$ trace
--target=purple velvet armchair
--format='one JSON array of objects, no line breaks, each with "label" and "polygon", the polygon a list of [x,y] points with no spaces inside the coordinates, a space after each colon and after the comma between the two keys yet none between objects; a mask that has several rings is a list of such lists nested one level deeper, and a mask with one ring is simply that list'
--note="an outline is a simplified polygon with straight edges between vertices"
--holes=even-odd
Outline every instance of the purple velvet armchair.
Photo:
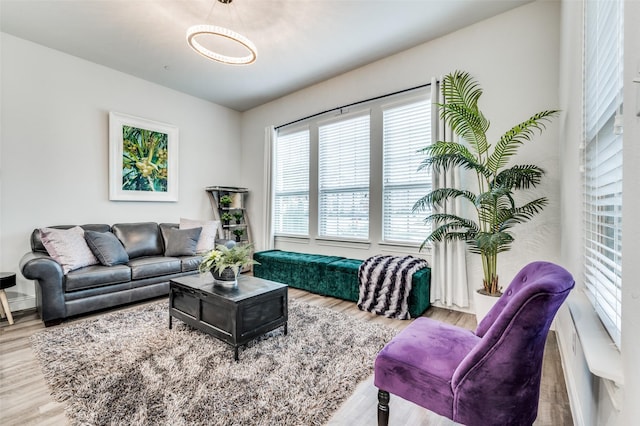
[{"label": "purple velvet armchair", "polygon": [[480,323],[475,332],[422,317],[417,319],[388,343],[375,359],[375,385],[378,389],[378,426],[388,425],[390,393],[412,402],[459,423],[467,425],[531,425],[537,416],[543,353],[547,335],[554,316],[574,285],[573,276],[562,267],[548,262],[535,262],[526,266],[519,272],[494,306]]}]

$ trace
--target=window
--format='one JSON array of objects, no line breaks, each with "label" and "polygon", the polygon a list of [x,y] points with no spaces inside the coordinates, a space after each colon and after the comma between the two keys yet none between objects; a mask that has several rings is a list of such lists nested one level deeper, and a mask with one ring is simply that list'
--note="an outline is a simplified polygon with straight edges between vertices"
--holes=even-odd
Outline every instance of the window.
[{"label": "window", "polygon": [[308,235],[309,231],[309,130],[304,130],[291,133],[278,133],[275,146],[274,213],[274,234],[279,235]]},{"label": "window", "polygon": [[321,125],[318,130],[319,138],[319,235],[325,237],[343,237],[366,240],[369,236],[369,184],[370,116],[367,114]]},{"label": "window", "polygon": [[622,207],[622,145],[623,141],[621,125],[622,112],[623,18],[623,1],[603,1],[587,0],[585,4],[585,53],[584,122],[585,126],[584,159],[584,219],[585,241],[585,282],[594,307],[615,343],[620,348],[621,324],[621,305]]},{"label": "window", "polygon": [[423,86],[320,113],[278,128],[274,148],[273,181],[275,197],[273,209],[275,242],[276,247],[287,249],[289,244],[305,244],[367,249],[382,243],[410,246],[416,249],[429,233],[429,226],[423,223],[424,211],[417,216],[411,213],[413,205],[428,192],[431,186],[430,171],[416,171],[424,155],[416,151],[431,143],[431,106],[430,87]]},{"label": "window", "polygon": [[430,225],[424,223],[425,211],[418,214],[412,213],[413,204],[431,190],[431,170],[416,172],[424,156],[417,151],[431,143],[430,100],[425,99],[383,109],[383,242],[410,242],[421,243],[430,232]]}]

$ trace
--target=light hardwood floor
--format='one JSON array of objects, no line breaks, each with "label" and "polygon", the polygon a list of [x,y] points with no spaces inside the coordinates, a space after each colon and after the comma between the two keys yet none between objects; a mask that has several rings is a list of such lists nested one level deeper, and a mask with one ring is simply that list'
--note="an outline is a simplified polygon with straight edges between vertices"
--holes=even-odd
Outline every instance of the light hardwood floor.
[{"label": "light hardwood floor", "polygon": [[[52,400],[38,364],[31,350],[29,336],[45,328],[35,312],[19,312],[14,315],[15,324],[9,326],[5,320],[0,323],[0,425],[67,425],[63,405]],[[555,335],[552,331],[548,337],[545,351],[538,418],[535,425],[561,426],[573,424]],[[373,385],[372,378],[358,385],[355,392],[334,414],[328,425],[370,426],[376,424],[377,389]],[[354,303],[317,295],[296,289],[289,289],[289,297],[349,314],[364,320],[385,324],[400,331],[410,322],[393,320],[359,311]],[[390,425],[453,425],[451,421],[392,395]],[[437,308],[429,308],[424,316],[470,329],[475,329],[476,321],[473,315]],[[122,309],[133,309],[139,304]]]}]

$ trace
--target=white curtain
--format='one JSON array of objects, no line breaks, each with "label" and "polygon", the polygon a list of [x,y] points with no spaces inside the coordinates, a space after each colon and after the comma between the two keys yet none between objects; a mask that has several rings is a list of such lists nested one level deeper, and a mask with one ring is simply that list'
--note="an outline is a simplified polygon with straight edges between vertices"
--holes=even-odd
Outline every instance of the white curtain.
[{"label": "white curtain", "polygon": [[[434,243],[432,251],[432,264],[431,302],[438,302],[445,306],[469,307],[469,298],[467,280],[466,253],[465,243],[460,241]],[[440,111],[437,104],[445,103],[438,80],[432,77],[431,86],[432,112],[432,135],[433,141],[452,141],[454,136],[451,129],[440,117]],[[434,189],[448,187],[459,188],[461,184],[460,170],[456,167],[445,173],[437,170],[433,170],[432,184]],[[459,200],[452,200],[440,207],[434,208],[434,212],[461,215],[461,209]]]},{"label": "white curtain", "polygon": [[266,126],[265,131],[264,160],[263,217],[262,250],[269,250],[275,248],[273,228],[273,202],[274,196],[273,177],[274,165],[273,167],[275,149],[276,131],[273,126]]}]

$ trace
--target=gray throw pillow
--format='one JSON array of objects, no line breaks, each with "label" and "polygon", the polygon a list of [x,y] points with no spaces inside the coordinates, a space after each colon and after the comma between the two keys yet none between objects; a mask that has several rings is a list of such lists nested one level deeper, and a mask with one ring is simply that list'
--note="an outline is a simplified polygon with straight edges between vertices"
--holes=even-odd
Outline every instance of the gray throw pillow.
[{"label": "gray throw pillow", "polygon": [[64,273],[65,274],[73,270],[92,265],[97,264],[98,261],[86,243],[84,236],[85,231],[80,226],[76,226],[69,229],[41,228],[40,231],[41,240],[49,255],[61,265]]},{"label": "gray throw pillow", "polygon": [[183,229],[179,229],[173,228],[167,229],[166,237],[167,237],[165,252],[165,256],[192,256],[196,255],[196,248],[202,228],[198,227],[199,228]]},{"label": "gray throw pillow", "polygon": [[127,263],[129,261],[129,257],[122,244],[115,235],[110,232],[97,232],[87,230],[85,233],[85,239],[89,247],[100,263],[106,266],[110,266]]}]

